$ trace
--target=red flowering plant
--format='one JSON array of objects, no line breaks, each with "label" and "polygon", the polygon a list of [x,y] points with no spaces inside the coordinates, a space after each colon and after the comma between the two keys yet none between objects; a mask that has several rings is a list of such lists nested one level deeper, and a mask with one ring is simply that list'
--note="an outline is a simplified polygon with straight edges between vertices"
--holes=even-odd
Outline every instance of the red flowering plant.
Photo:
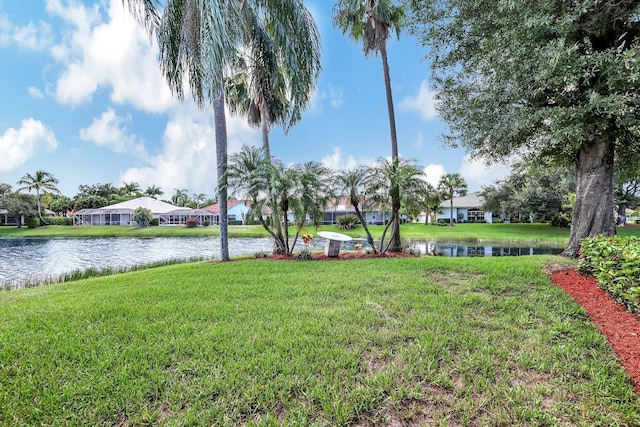
[{"label": "red flowering plant", "polygon": [[310,233],[305,233],[301,235],[301,237],[305,245],[309,245],[310,243],[313,239],[313,235]]}]

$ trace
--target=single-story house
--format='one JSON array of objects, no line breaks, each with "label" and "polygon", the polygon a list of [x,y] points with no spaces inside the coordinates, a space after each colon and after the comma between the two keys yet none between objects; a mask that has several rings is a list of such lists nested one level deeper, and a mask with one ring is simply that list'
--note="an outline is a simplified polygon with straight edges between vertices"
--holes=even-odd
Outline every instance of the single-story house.
[{"label": "single-story house", "polygon": [[[16,226],[18,225],[14,216],[9,216],[8,211],[5,209],[0,209],[0,225],[12,225]],[[21,225],[25,225],[26,222],[24,217],[20,217],[21,223]]]},{"label": "single-story house", "polygon": [[[323,222],[324,225],[329,225],[336,224],[336,219],[337,217],[349,214],[355,215],[356,213],[355,209],[351,203],[349,197],[344,196],[333,202],[329,202],[325,209],[325,214]],[[363,215],[366,223],[380,225],[384,223],[383,215],[377,210],[364,210]],[[387,213],[386,218],[389,219],[391,215]]]},{"label": "single-story house", "polygon": [[[238,200],[229,200],[227,203],[227,218],[229,222],[234,222],[239,221],[245,224],[247,214],[249,210],[248,204],[246,202]],[[213,214],[212,224],[220,224],[220,211],[219,202],[205,207],[201,209]]]},{"label": "single-story house", "polygon": [[133,216],[136,208],[141,207],[149,209],[152,213],[154,218],[158,219],[160,225],[182,225],[186,224],[186,220],[194,218],[198,220],[198,224],[202,225],[207,221],[213,224],[213,216],[211,212],[186,208],[181,208],[165,202],[149,197],[142,197],[100,208],[92,209],[83,209],[73,214],[74,221],[74,225],[136,225]]},{"label": "single-story house", "polygon": [[[477,191],[474,193],[470,193],[464,196],[453,198],[453,215],[454,221],[459,223],[466,222],[476,223],[480,222],[493,223],[492,212],[485,212],[482,208],[484,200]],[[440,205],[442,209],[436,215],[436,222],[439,220],[449,220],[451,213],[451,200],[449,199],[442,202]]]}]

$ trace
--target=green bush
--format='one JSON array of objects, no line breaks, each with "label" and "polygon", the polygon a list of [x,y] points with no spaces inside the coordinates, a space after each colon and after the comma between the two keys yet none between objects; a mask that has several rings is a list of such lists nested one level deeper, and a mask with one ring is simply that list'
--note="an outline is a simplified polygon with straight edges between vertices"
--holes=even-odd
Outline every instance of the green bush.
[{"label": "green bush", "polygon": [[336,217],[336,226],[343,230],[347,230],[355,228],[359,223],[357,216],[353,214],[347,214]]},{"label": "green bush", "polygon": [[571,214],[563,212],[558,212],[558,213],[554,215],[551,219],[549,223],[552,227],[566,228],[570,227],[571,221]]},{"label": "green bush", "polygon": [[595,237],[584,239],[580,250],[580,257],[578,265],[578,269],[581,273],[594,276],[598,281],[600,287],[610,293],[617,301],[626,306],[629,311],[640,314],[640,237],[605,237],[600,235]]},{"label": "green bush", "polygon": [[73,224],[73,217],[63,217],[55,216],[53,217],[46,217],[45,220],[49,225],[53,225],[72,226]]},{"label": "green bush", "polygon": [[36,228],[40,226],[40,222],[38,218],[28,218],[26,222],[27,227],[30,228]]},{"label": "green bush", "polygon": [[149,225],[153,219],[153,215],[152,211],[143,207],[139,207],[134,210],[133,216],[133,221],[135,221],[139,227],[143,228]]},{"label": "green bush", "polygon": [[159,226],[159,219],[157,218],[153,218],[151,222],[150,221],[149,226]]}]

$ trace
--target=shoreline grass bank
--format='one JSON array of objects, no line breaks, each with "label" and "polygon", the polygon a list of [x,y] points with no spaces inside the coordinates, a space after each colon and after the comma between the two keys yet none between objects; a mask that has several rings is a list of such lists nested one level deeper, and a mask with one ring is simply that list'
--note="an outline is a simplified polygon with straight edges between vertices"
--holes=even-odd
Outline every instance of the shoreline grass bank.
[{"label": "shoreline grass bank", "polygon": [[[469,242],[494,242],[566,244],[569,238],[569,229],[553,227],[546,224],[459,224],[454,227],[439,226],[411,223],[401,225],[402,239],[428,239],[436,241]],[[0,238],[72,238],[76,237],[89,238],[114,237],[206,237],[219,236],[219,228],[215,226],[190,228],[179,226],[148,227],[142,228],[127,226],[45,226],[32,229],[3,226],[0,229]],[[271,237],[260,225],[234,226],[229,226],[229,237]],[[319,231],[329,231],[340,232],[359,239],[367,238],[364,229],[360,226],[352,230],[341,230],[332,224],[331,226],[310,227],[306,229],[314,235]],[[640,227],[629,226],[617,228],[618,234],[625,236],[629,235],[640,236]],[[384,226],[370,226],[370,230],[375,239],[380,239]],[[290,228],[290,237],[295,236],[295,228]]]},{"label": "shoreline grass bank", "polygon": [[304,262],[261,260],[181,264],[0,294],[0,425],[203,425],[334,425],[406,423],[478,425],[640,425],[640,401],[610,348],[580,306],[552,283],[542,270],[546,264],[570,262],[555,256],[509,258],[390,258],[336,262]]}]

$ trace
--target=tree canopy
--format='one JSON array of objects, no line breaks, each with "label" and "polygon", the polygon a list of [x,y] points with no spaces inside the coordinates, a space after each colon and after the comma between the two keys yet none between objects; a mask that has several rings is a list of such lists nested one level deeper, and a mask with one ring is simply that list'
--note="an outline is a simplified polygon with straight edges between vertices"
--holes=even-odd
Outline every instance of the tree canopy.
[{"label": "tree canopy", "polygon": [[614,234],[612,187],[614,152],[621,158],[637,158],[640,154],[640,55],[640,3],[635,0],[585,0],[577,2],[562,0],[537,1],[513,0],[501,2],[466,0],[409,0],[411,30],[430,51],[433,74],[432,82],[438,94],[438,111],[451,129],[444,139],[452,145],[462,145],[473,154],[494,162],[517,156],[533,159],[547,158],[560,164],[576,165],[576,197],[570,242],[564,254],[576,255],[582,238],[601,233]]}]

